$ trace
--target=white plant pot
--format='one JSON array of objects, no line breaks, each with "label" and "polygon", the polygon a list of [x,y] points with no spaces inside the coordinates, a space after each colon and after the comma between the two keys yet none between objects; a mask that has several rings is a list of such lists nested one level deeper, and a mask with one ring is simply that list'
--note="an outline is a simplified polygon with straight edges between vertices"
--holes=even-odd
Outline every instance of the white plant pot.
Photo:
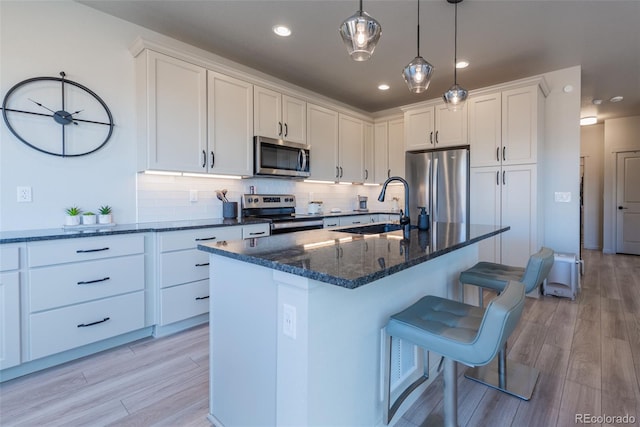
[{"label": "white plant pot", "polygon": [[98,223],[101,224],[110,224],[112,221],[112,214],[99,214],[98,217]]},{"label": "white plant pot", "polygon": [[65,225],[70,226],[75,226],[80,224],[80,216],[78,215],[73,216],[67,215],[65,217]]},{"label": "white plant pot", "polygon": [[89,225],[96,224],[97,219],[96,215],[82,215],[82,223],[86,225]]}]

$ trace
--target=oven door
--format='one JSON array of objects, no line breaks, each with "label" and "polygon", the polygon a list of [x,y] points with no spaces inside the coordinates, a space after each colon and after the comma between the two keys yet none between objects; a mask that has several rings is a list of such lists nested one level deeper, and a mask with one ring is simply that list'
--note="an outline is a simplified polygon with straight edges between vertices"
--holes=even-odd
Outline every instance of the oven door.
[{"label": "oven door", "polygon": [[306,177],[310,176],[310,150],[308,145],[300,144],[271,138],[255,136],[254,149],[254,174],[259,175],[289,177]]},{"label": "oven door", "polygon": [[323,228],[323,219],[318,219],[316,220],[294,221],[283,221],[275,222],[271,223],[271,234],[280,234],[293,232],[298,231],[303,231]]}]

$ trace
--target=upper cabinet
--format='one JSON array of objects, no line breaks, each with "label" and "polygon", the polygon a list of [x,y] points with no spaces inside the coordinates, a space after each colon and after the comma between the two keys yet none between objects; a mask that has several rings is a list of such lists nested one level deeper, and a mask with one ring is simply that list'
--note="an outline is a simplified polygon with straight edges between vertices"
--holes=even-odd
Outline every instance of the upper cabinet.
[{"label": "upper cabinet", "polygon": [[311,150],[310,163],[310,178],[316,180],[335,181],[339,178],[338,159],[338,141],[339,137],[338,128],[338,112],[323,107],[312,104],[307,104],[307,115],[308,119],[307,136],[307,140]]},{"label": "upper cabinet", "polygon": [[279,139],[282,139],[303,144],[307,142],[306,127],[307,123],[306,108],[306,102],[263,87],[254,86],[254,135],[263,136]]},{"label": "upper cabinet", "polygon": [[206,165],[207,139],[207,72],[204,68],[146,49],[137,58],[137,80],[139,119],[139,131],[138,170],[152,169],[156,170],[202,172],[202,163]]},{"label": "upper cabinet", "polygon": [[339,162],[338,166],[339,172],[338,181],[343,182],[363,182],[364,174],[364,160],[363,147],[364,125],[362,120],[346,115],[339,113]]},{"label": "upper cabinet", "polygon": [[388,176],[396,176],[405,177],[405,150],[403,150],[403,142],[405,139],[405,126],[403,118],[399,118],[397,119],[389,120],[388,125]]},{"label": "upper cabinet", "polygon": [[404,177],[405,173],[404,126],[404,118],[399,118],[377,122],[374,126],[374,148],[375,152],[374,157],[374,182],[381,183],[385,181],[388,177],[395,176]]},{"label": "upper cabinet", "polygon": [[466,109],[455,111],[450,111],[444,103],[433,106],[429,106],[406,110],[404,119],[405,131],[405,148],[407,151],[428,149],[461,145],[467,144],[467,120]]},{"label": "upper cabinet", "polygon": [[375,183],[375,158],[374,135],[374,129],[372,123],[364,122],[364,138],[363,142],[364,160],[364,183]]},{"label": "upper cabinet", "polygon": [[139,125],[138,170],[157,170],[185,172],[252,175],[253,84],[248,83],[151,50],[145,50],[137,56]]},{"label": "upper cabinet", "polygon": [[471,167],[537,163],[538,147],[542,140],[544,96],[538,84],[477,96],[471,96],[468,102],[469,116],[469,141],[471,148]]}]

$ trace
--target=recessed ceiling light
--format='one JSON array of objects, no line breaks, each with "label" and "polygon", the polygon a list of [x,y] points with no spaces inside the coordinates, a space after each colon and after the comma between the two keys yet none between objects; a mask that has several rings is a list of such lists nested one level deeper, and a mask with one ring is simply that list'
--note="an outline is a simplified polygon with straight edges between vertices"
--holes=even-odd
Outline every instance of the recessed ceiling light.
[{"label": "recessed ceiling light", "polygon": [[623,96],[613,96],[615,97],[610,98],[610,102],[615,103],[622,101],[624,99]]},{"label": "recessed ceiling light", "polygon": [[588,125],[592,125],[597,123],[597,117],[593,116],[589,116],[580,119],[580,125],[583,126]]},{"label": "recessed ceiling light", "polygon": [[378,87],[379,90],[384,91],[389,90],[390,88],[390,86],[386,84],[380,84]]},{"label": "recessed ceiling light", "polygon": [[283,25],[276,25],[272,27],[274,33],[279,36],[284,37],[290,36],[291,34],[291,30],[287,27]]},{"label": "recessed ceiling light", "polygon": [[460,69],[465,68],[469,66],[469,62],[465,60],[460,60],[455,64],[456,68]]},{"label": "recessed ceiling light", "polygon": [[602,104],[603,101],[600,99],[595,99],[591,102],[595,105],[599,105]]}]

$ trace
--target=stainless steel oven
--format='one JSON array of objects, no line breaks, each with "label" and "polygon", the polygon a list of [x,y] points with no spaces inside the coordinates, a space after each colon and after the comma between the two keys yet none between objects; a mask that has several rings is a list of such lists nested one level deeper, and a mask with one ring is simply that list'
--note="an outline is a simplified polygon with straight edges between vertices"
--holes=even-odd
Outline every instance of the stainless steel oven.
[{"label": "stainless steel oven", "polygon": [[270,220],[270,224],[271,234],[279,234],[298,231],[317,229],[323,228],[323,221],[322,217],[315,217],[308,215],[295,215],[295,195],[269,195],[245,194],[242,198],[242,214],[243,218],[260,218]]},{"label": "stainless steel oven", "polygon": [[308,145],[296,143],[278,139],[256,136],[254,139],[254,171],[255,175],[282,177],[300,177],[302,178],[310,176],[310,149]]}]

